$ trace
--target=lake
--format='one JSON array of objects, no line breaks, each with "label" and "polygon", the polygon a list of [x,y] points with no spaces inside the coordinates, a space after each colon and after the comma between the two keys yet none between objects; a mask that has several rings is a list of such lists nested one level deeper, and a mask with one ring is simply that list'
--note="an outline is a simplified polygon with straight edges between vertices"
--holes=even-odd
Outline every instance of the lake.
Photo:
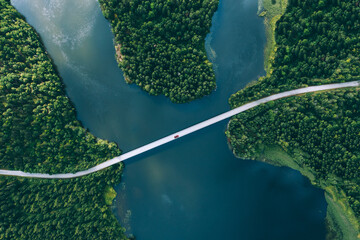
[{"label": "lake", "polygon": [[[252,240],[325,239],[325,226],[326,204],[323,191],[315,188],[299,173],[290,169],[276,167],[260,162],[236,159],[229,149],[224,132],[228,121],[224,121],[125,162],[126,166],[123,175],[123,183],[116,187],[118,194],[113,209],[119,219],[138,240],[154,240],[237,239]],[[67,94],[76,107],[78,120],[96,136],[113,141],[125,152],[216,115],[229,110],[228,99],[230,95],[264,74],[264,48],[266,40],[263,19],[257,16],[257,0],[221,0],[218,10],[214,16],[211,31],[206,40],[206,46],[209,57],[214,64],[217,80],[217,90],[211,95],[187,104],[178,105],[161,96],[155,97],[149,95],[136,86],[126,84],[123,75],[116,62],[113,38],[109,24],[102,15],[97,0],[12,0],[13,4],[39,33],[65,84]]]}]

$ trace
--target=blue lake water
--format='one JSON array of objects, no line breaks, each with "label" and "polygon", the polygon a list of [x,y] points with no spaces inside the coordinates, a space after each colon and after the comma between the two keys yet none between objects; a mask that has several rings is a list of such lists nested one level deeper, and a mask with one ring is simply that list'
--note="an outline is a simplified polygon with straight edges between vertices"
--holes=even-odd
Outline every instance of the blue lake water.
[{"label": "blue lake water", "polygon": [[[189,136],[127,161],[122,184],[116,187],[118,196],[114,204],[114,212],[120,220],[139,240],[216,239],[273,240],[303,239],[314,240],[325,239],[325,226],[326,204],[323,191],[312,187],[307,179],[291,169],[274,167],[264,163],[236,159],[229,150],[224,132],[228,121],[223,121]],[[108,23],[102,15],[97,0],[12,0],[13,4],[38,31],[66,86],[67,93],[77,109],[78,118],[95,136],[117,142],[122,150],[126,152],[149,142],[228,110],[228,97],[264,73],[263,53],[266,40],[263,19],[257,16],[257,0],[221,0],[218,10],[213,19],[213,26],[206,42],[208,54],[215,66],[218,88],[212,95],[188,104],[178,105],[161,96],[152,98],[136,86],[126,84],[114,58],[115,53],[112,34]],[[131,215],[128,222],[122,222],[129,211]]]}]

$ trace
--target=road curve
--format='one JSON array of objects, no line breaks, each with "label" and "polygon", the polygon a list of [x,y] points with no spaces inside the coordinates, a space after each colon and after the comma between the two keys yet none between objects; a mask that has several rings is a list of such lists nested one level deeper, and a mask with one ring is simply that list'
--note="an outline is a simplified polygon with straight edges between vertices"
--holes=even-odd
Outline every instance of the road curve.
[{"label": "road curve", "polygon": [[74,173],[52,174],[54,175],[39,173],[29,173],[20,171],[6,170],[0,170],[0,175],[4,175],[13,176],[34,178],[57,179],[64,179],[80,177],[86,175],[96,172],[123,161],[125,160],[143,153],[177,139],[199,130],[240,113],[264,103],[275,100],[287,97],[305,93],[328,90],[352,87],[360,87],[360,81],[354,81],[350,82],[342,83],[324,85],[307,87],[276,94],[248,103],[229,111],[219,115],[172,134],[143,146],[104,162],[98,165],[86,170]]}]

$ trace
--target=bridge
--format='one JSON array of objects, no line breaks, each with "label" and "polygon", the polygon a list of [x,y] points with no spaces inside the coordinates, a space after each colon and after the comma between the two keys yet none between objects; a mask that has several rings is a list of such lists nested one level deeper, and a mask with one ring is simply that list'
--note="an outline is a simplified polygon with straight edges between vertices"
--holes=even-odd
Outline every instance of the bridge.
[{"label": "bridge", "polygon": [[87,175],[101,170],[118,163],[158,147],[165,144],[176,140],[187,135],[209,126],[238,114],[261,104],[287,97],[306,93],[351,87],[360,87],[360,81],[353,81],[351,82],[322,85],[302,88],[272,95],[246,104],[204,121],[182,130],[174,133],[155,141],[126,153],[97,165],[86,170],[73,173],[50,174],[40,173],[33,173],[11,170],[0,170],[0,175],[2,175],[35,178],[56,179],[66,179],[79,177]]}]

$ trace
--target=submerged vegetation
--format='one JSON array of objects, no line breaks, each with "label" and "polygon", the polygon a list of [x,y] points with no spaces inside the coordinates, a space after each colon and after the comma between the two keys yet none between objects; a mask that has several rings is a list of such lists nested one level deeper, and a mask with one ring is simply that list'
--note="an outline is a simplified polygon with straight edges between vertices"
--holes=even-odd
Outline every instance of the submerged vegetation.
[{"label": "submerged vegetation", "polygon": [[[329,206],[327,218],[330,230],[329,239],[359,239],[360,201],[360,154],[359,150],[360,140],[360,89],[347,89],[301,95],[268,103],[233,117],[226,133],[235,154],[239,157],[261,159],[277,164],[291,167],[301,171],[305,175],[309,177],[312,183],[324,189]],[[274,49],[275,57],[270,65],[270,74],[257,82],[233,95],[230,99],[230,104],[234,108],[246,102],[280,92],[304,86],[356,80],[360,80],[360,28],[359,1],[355,0],[344,1],[332,0],[289,0],[286,11],[276,24]],[[281,149],[281,154],[274,154],[274,149]]]},{"label": "submerged vegetation", "polygon": [[120,66],[124,73],[127,82],[136,84],[152,95],[157,95],[161,94],[169,97],[171,101],[178,103],[188,102],[209,94],[216,88],[215,77],[212,65],[207,58],[204,45],[204,38],[210,30],[212,17],[218,6],[218,0],[200,0],[192,1],[170,0],[152,0],[148,1],[136,0],[128,0],[124,1],[114,0],[109,1],[99,0],[101,8],[105,17],[110,21],[115,37],[117,57]]},{"label": "submerged vegetation", "polygon": [[[91,167],[121,153],[115,144],[96,138],[83,128],[76,118],[75,110],[70,101],[65,95],[64,87],[35,30],[27,24],[23,17],[10,5],[10,1],[0,0],[0,114],[0,168],[5,169],[48,173],[73,172]],[[125,239],[122,229],[108,206],[113,194],[109,186],[119,183],[122,165],[118,165],[79,179],[63,180],[51,180],[29,179],[0,176],[0,239]]]}]

